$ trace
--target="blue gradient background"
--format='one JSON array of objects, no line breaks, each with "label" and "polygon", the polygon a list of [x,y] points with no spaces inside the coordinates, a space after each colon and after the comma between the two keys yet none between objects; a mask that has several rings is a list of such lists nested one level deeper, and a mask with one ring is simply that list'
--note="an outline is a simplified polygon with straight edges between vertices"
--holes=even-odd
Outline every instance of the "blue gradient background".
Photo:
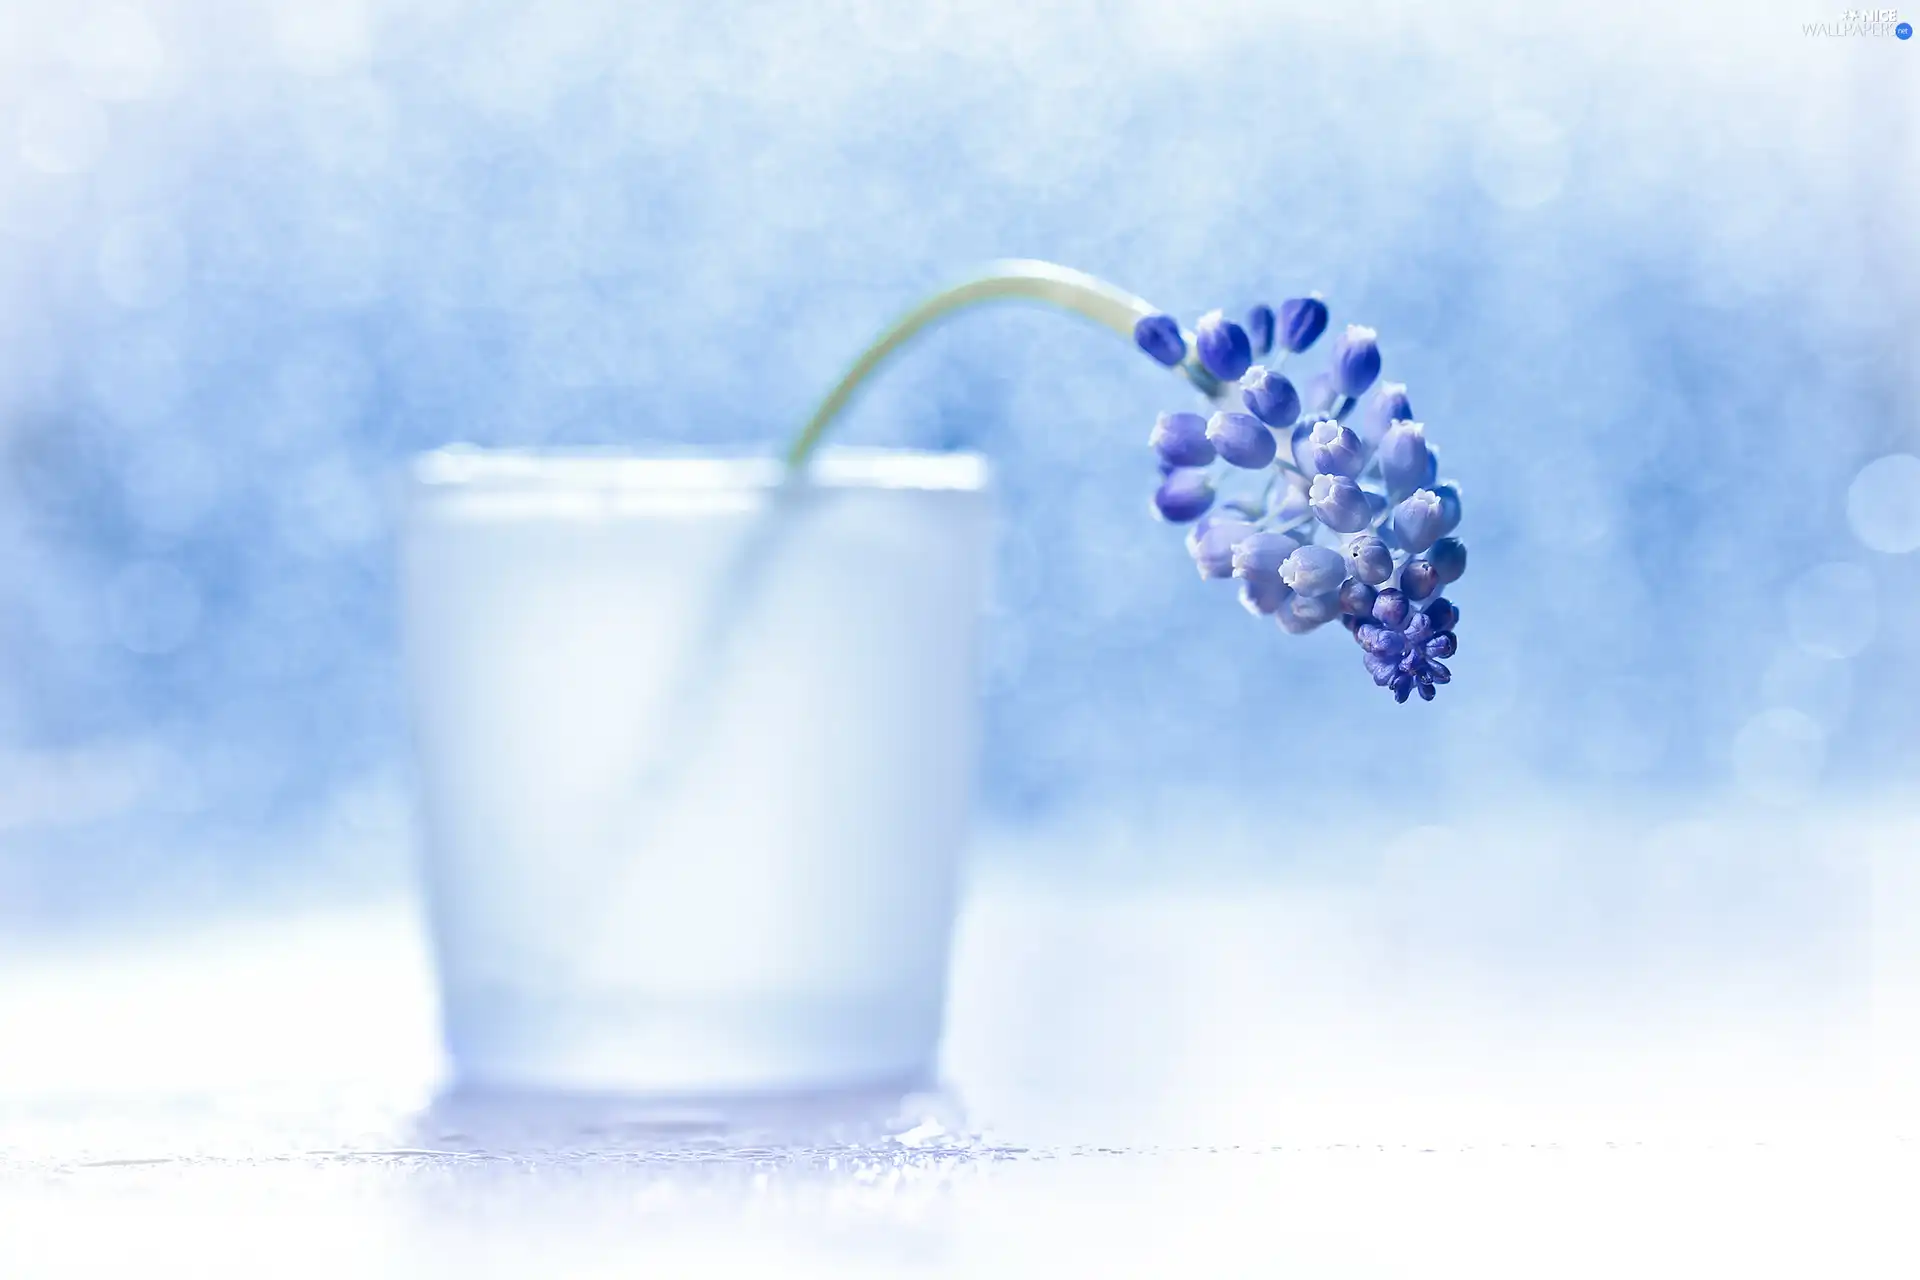
[{"label": "blue gradient background", "polygon": [[[1193,576],[1176,534],[1146,519],[1148,425],[1180,389],[1108,336],[1046,313],[977,313],[918,344],[843,423],[846,441],[983,448],[1000,464],[1005,512],[986,670],[985,829],[1020,834],[1003,855],[1087,864],[1088,876],[1336,866],[1409,826],[1522,810],[1551,826],[1626,808],[1677,821],[1780,804],[1903,805],[1920,765],[1919,561],[1864,546],[1848,521],[1848,485],[1877,456],[1920,449],[1914,365],[1920,125],[1910,45],[1804,37],[1805,5],[1619,6],[1557,15],[1534,5],[742,4],[368,0],[326,6],[167,0],[132,8],[17,0],[0,13],[0,921],[17,928],[395,884],[410,837],[390,558],[394,481],[409,452],[445,442],[777,441],[875,330],[922,293],[998,255],[1047,257],[1109,277],[1181,314],[1324,289],[1337,320],[1370,323],[1469,500],[1459,679],[1434,706],[1397,708],[1370,686],[1343,634],[1287,639]],[[1643,872],[1599,847],[1579,874],[1602,898]],[[1149,847],[1118,856],[1112,839],[1026,834],[1126,831]]]}]

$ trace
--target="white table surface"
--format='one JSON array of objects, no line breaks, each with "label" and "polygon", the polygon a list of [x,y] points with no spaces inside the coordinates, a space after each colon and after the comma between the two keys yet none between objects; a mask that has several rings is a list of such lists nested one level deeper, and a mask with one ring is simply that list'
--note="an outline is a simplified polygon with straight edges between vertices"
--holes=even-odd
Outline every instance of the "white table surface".
[{"label": "white table surface", "polygon": [[1403,895],[1298,884],[1083,893],[1041,880],[986,876],[973,894],[960,932],[942,1094],[754,1118],[727,1128],[609,1105],[436,1105],[431,983],[411,903],[392,901],[9,956],[0,987],[0,1276],[778,1275],[1865,1276],[1920,1274],[1914,1215],[1920,1168],[1911,1104],[1920,1080],[1876,1031],[1871,928],[1833,905],[1768,915],[1770,934],[1689,962],[1618,929],[1557,949],[1496,930],[1533,917]]}]

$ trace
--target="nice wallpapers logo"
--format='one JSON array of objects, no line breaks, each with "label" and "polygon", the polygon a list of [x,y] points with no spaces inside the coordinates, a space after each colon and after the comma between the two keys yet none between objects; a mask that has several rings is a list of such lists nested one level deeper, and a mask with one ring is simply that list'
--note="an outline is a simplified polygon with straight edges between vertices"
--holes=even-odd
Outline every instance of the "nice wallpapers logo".
[{"label": "nice wallpapers logo", "polygon": [[1850,9],[1843,12],[1836,21],[1802,23],[1803,34],[1814,37],[1893,37],[1903,41],[1911,39],[1913,29],[1910,23],[1901,19],[1896,9]]}]

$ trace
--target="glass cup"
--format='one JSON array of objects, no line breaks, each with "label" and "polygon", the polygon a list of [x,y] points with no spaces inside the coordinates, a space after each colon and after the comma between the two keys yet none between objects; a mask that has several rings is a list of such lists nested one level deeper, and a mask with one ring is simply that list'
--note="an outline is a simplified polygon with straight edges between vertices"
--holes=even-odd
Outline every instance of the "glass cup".
[{"label": "glass cup", "polygon": [[973,454],[827,451],[800,482],[769,458],[460,449],[425,454],[416,465],[402,540],[403,615],[422,804],[426,892],[455,1087],[681,1096],[920,1087],[934,1072],[974,751],[977,635],[991,542],[986,466]]}]

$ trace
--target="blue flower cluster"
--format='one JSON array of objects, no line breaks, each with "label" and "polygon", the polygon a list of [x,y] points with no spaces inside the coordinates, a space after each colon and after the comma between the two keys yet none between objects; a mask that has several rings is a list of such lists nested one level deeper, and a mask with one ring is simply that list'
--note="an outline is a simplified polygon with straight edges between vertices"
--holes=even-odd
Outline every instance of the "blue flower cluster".
[{"label": "blue flower cluster", "polygon": [[1465,573],[1467,548],[1452,535],[1462,516],[1459,485],[1439,480],[1437,458],[1401,384],[1379,382],[1382,361],[1375,331],[1352,324],[1332,340],[1330,366],[1306,381],[1304,396],[1280,369],[1286,358],[1309,350],[1328,328],[1326,303],[1309,296],[1252,308],[1242,325],[1215,311],[1201,317],[1189,335],[1170,315],[1148,314],[1135,326],[1136,345],[1164,366],[1181,369],[1212,400],[1213,413],[1161,413],[1149,437],[1163,476],[1152,502],[1161,519],[1190,526],[1186,543],[1202,578],[1237,579],[1242,604],[1292,634],[1304,634],[1338,618],[1362,648],[1366,670],[1401,703],[1415,694],[1428,701],[1452,676],[1444,661],[1456,653],[1458,608],[1438,593]]}]

